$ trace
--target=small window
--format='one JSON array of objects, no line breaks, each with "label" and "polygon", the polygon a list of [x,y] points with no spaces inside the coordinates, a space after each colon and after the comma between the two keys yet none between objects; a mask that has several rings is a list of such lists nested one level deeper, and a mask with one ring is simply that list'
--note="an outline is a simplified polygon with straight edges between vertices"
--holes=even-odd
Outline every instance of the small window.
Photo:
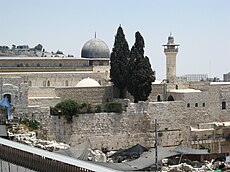
[{"label": "small window", "polygon": [[63,64],[59,63],[59,67],[62,67],[62,65]]},{"label": "small window", "polygon": [[203,107],[205,107],[205,103],[203,103]]},{"label": "small window", "polygon": [[178,89],[178,85],[176,85],[175,88]]},{"label": "small window", "polygon": [[19,63],[18,65],[17,63],[17,67],[20,67]]},{"label": "small window", "polygon": [[65,81],[65,86],[66,86],[70,85],[68,84],[68,80]]},{"label": "small window", "polygon": [[226,102],[224,102],[226,101],[222,102],[222,110],[226,109]]},{"label": "small window", "polygon": [[28,86],[32,86],[32,81],[28,81]]},{"label": "small window", "polygon": [[187,107],[190,107],[190,103],[187,103]]},{"label": "small window", "polygon": [[198,103],[195,103],[195,107],[198,107]]},{"label": "small window", "polygon": [[48,79],[47,84],[48,88],[50,85],[50,81]]},{"label": "small window", "polygon": [[40,67],[40,64],[38,62],[37,67]]},{"label": "small window", "polygon": [[26,67],[29,67],[29,64],[27,62]]}]

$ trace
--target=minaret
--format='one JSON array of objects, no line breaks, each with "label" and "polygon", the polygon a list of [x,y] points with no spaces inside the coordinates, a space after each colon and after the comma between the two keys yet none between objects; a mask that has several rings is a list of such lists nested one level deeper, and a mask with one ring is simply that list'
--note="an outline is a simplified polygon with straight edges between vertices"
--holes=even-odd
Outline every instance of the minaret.
[{"label": "minaret", "polygon": [[168,82],[172,82],[176,80],[176,56],[178,52],[178,48],[179,44],[175,44],[174,42],[174,38],[170,32],[170,36],[168,38],[168,43],[166,45],[162,45],[164,46],[164,52],[166,56],[166,78]]}]

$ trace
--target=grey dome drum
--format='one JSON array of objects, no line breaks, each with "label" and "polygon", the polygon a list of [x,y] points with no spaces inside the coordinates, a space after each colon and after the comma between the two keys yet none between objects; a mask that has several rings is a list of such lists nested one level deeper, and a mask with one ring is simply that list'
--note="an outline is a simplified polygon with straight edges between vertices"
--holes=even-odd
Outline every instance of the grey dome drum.
[{"label": "grey dome drum", "polygon": [[81,57],[84,58],[110,58],[110,53],[109,48],[105,42],[100,39],[96,38],[92,39],[91,39],[85,43],[82,49],[81,53]]}]

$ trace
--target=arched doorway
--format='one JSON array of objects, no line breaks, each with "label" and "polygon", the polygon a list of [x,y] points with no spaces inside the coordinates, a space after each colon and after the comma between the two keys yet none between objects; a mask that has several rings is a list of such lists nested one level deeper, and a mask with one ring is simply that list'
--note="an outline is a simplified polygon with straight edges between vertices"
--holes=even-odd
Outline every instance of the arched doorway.
[{"label": "arched doorway", "polygon": [[11,95],[10,94],[6,94],[5,93],[4,98],[7,97],[8,100],[11,104]]},{"label": "arched doorway", "polygon": [[170,101],[174,101],[174,99],[172,95],[170,95],[167,100]]},{"label": "arched doorway", "polygon": [[157,101],[160,102],[161,100],[161,98],[159,94],[157,97]]}]

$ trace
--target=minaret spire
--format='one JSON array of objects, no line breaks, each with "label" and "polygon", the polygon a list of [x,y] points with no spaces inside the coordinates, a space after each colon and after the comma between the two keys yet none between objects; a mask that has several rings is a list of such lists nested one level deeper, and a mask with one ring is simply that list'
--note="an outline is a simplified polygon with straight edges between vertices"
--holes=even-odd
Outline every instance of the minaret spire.
[{"label": "minaret spire", "polygon": [[170,33],[170,37],[169,35],[167,44],[163,45],[164,47],[164,52],[166,56],[166,78],[168,82],[172,82],[176,81],[176,56],[178,52],[178,50],[179,44],[175,44],[174,41],[174,36],[173,38],[171,31]]},{"label": "minaret spire", "polygon": [[96,31],[95,33],[95,40],[96,38]]}]

